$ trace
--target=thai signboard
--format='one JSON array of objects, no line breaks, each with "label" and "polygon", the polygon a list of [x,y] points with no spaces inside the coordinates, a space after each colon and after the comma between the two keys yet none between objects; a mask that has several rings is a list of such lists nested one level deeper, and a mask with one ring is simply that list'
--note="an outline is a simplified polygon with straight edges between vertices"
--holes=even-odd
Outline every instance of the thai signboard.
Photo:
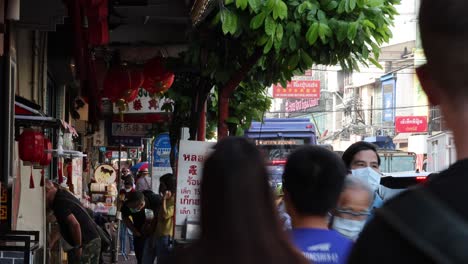
[{"label": "thai signboard", "polygon": [[192,141],[180,140],[177,173],[176,213],[175,219],[176,225],[184,225],[187,220],[198,220],[200,213],[200,203],[201,181],[203,162],[207,158],[213,143],[209,142]]},{"label": "thai signboard", "polygon": [[427,132],[428,128],[427,116],[399,116],[395,118],[395,129],[397,133],[418,133]]},{"label": "thai signboard", "polygon": [[293,80],[289,82],[288,81],[286,89],[279,85],[273,85],[273,98],[294,98],[301,99],[299,98],[306,99],[320,99],[320,80]]},{"label": "thai signboard", "polygon": [[290,113],[291,112],[296,112],[305,110],[310,108],[315,107],[319,105],[319,100],[317,99],[304,99],[302,100],[298,100],[290,102],[289,101],[285,103],[286,112]]}]

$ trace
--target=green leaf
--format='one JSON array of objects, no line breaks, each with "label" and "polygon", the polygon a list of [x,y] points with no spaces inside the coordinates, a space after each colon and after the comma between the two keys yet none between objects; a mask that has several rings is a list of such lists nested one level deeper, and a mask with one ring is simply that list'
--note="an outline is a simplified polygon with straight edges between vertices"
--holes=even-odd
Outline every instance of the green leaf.
[{"label": "green leaf", "polygon": [[225,9],[221,11],[221,13],[222,29],[224,34],[226,35],[230,32],[233,36],[236,33],[238,24],[238,20],[237,16],[228,10],[226,9]]},{"label": "green leaf", "polygon": [[303,2],[303,3],[299,5],[297,11],[298,9],[299,14],[301,14],[301,15],[308,9],[312,9],[312,5],[313,6],[310,2],[306,1]]},{"label": "green leaf", "polygon": [[306,52],[302,51],[301,54],[302,61],[303,61],[307,68],[309,68],[313,65],[313,61],[311,57]]},{"label": "green leaf", "polygon": [[[276,20],[278,17],[282,20],[286,18],[287,18],[288,11],[288,7],[287,6],[282,0],[278,0],[278,1],[274,9],[273,10],[273,16]],[[276,14],[276,19],[275,16],[275,12]]]},{"label": "green leaf", "polygon": [[373,23],[369,20],[366,19],[361,21],[362,25],[363,25],[372,29],[376,29],[376,27],[374,23]]},{"label": "green leaf", "polygon": [[275,34],[276,28],[276,24],[272,17],[268,15],[265,20],[265,33],[269,36],[273,36]]},{"label": "green leaf", "polygon": [[300,58],[298,53],[295,53],[288,61],[287,65],[289,70],[293,70],[296,69],[297,66],[299,62]]},{"label": "green leaf", "polygon": [[234,3],[234,0],[225,0],[225,5],[228,5]]},{"label": "green leaf", "polygon": [[290,50],[295,50],[297,47],[296,38],[294,36],[290,36],[289,41],[289,46]]},{"label": "green leaf", "polygon": [[328,20],[325,13],[321,10],[318,10],[317,14],[318,20],[322,23],[326,22],[325,23],[328,21]]},{"label": "green leaf", "polygon": [[377,61],[373,58],[369,57],[368,60],[373,64],[380,69],[384,69],[383,68],[378,61]]},{"label": "green leaf", "polygon": [[219,24],[219,23],[221,19],[221,12],[218,12],[216,16],[215,16],[211,22],[211,25],[214,26],[218,24]]},{"label": "green leaf", "polygon": [[277,53],[280,51],[282,45],[282,41],[274,40],[274,47]]},{"label": "green leaf", "polygon": [[358,24],[357,22],[354,22],[350,23],[350,25],[348,29],[348,39],[352,41],[356,36],[358,28]]},{"label": "green leaf", "polygon": [[276,0],[267,0],[266,3],[266,7],[268,11],[272,11],[275,6],[275,4]]},{"label": "green leaf", "polygon": [[324,23],[320,23],[319,26],[319,36],[321,39],[323,44],[327,42],[327,37],[329,37],[333,35],[332,31],[331,30],[328,25],[329,24]]},{"label": "green leaf", "polygon": [[344,22],[339,22],[338,26],[337,37],[338,41],[341,42],[342,42],[347,38],[348,34],[348,23]]},{"label": "green leaf", "polygon": [[345,0],[345,11],[346,13],[350,13],[350,0]]},{"label": "green leaf", "polygon": [[261,46],[265,45],[270,38],[271,37],[265,36],[267,35],[262,35],[257,41],[257,45],[260,46]]},{"label": "green leaf", "polygon": [[270,37],[268,41],[264,47],[263,53],[266,54],[270,51],[273,45],[273,39],[271,38]]},{"label": "green leaf", "polygon": [[367,1],[365,0],[357,0],[357,5],[359,8],[363,8],[366,4]]},{"label": "green leaf", "polygon": [[236,117],[231,117],[233,116],[229,117],[228,117],[225,122],[228,123],[235,124],[239,124],[240,122],[240,120]]},{"label": "green leaf", "polygon": [[280,24],[279,24],[276,29],[276,38],[278,42],[281,42],[283,38],[283,34],[284,34],[282,25]]},{"label": "green leaf", "polygon": [[373,54],[374,54],[374,56],[377,60],[379,57],[380,51],[380,47],[374,43],[373,42],[369,45],[371,45]]},{"label": "green leaf", "polygon": [[241,9],[244,10],[247,8],[248,4],[248,0],[236,0],[236,7]]},{"label": "green leaf", "polygon": [[250,23],[250,28],[255,30],[261,27],[266,17],[266,13],[264,12],[262,12],[253,17]]},{"label": "green leaf", "polygon": [[306,34],[306,38],[309,44],[312,45],[316,42],[319,36],[318,32],[319,30],[319,23],[313,23],[309,28]]},{"label": "green leaf", "polygon": [[356,4],[356,0],[349,0],[349,10],[352,11],[355,9],[357,2]]},{"label": "green leaf", "polygon": [[248,3],[249,5],[255,13],[258,13],[259,12],[262,5],[263,0],[248,0]]},{"label": "green leaf", "polygon": [[324,8],[325,11],[331,11],[337,8],[338,6],[338,2],[336,1],[332,1],[328,3]]},{"label": "green leaf", "polygon": [[343,14],[341,13],[345,12],[346,6],[346,0],[341,0],[338,6],[337,13],[339,14]]},{"label": "green leaf", "polygon": [[362,56],[364,59],[368,59],[369,58],[369,54],[370,52],[366,45],[363,45],[362,50]]},{"label": "green leaf", "polygon": [[383,5],[384,4],[384,0],[368,0],[367,3],[368,6],[371,7],[378,7]]}]

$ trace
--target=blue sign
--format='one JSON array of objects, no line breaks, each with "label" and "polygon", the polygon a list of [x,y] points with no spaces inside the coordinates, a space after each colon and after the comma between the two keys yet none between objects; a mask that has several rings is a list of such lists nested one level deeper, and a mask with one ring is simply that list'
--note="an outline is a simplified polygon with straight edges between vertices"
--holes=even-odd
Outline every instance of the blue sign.
[{"label": "blue sign", "polygon": [[99,151],[102,152],[106,152],[107,148],[105,146],[101,146],[100,148],[99,146]]},{"label": "blue sign", "polygon": [[163,133],[158,135],[154,141],[153,154],[153,167],[171,167],[170,160],[171,147],[169,133]]},{"label": "blue sign", "polygon": [[389,76],[386,80],[382,81],[382,90],[383,108],[382,121],[385,122],[394,122],[395,116],[395,80],[393,77]]}]

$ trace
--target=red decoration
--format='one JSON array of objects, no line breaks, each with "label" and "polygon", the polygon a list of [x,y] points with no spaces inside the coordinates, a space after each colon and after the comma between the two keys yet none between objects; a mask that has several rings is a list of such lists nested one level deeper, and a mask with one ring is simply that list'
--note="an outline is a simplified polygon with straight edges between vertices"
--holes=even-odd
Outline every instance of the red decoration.
[{"label": "red decoration", "polygon": [[59,184],[63,183],[63,165],[62,160],[60,157],[58,160],[58,182]]},{"label": "red decoration", "polygon": [[87,0],[85,11],[88,22],[88,33],[89,43],[94,46],[104,45],[108,44],[109,40],[108,17],[108,0]]},{"label": "red decoration", "polygon": [[124,100],[126,102],[131,102],[137,97],[138,93],[138,89],[142,84],[144,80],[143,72],[135,70],[132,71],[121,66],[116,66],[109,69],[104,80],[103,87],[103,96],[108,98],[115,103],[120,100]]},{"label": "red decoration", "polygon": [[145,64],[144,71],[145,80],[142,86],[145,89],[150,93],[153,94],[167,91],[172,85],[174,81],[175,75],[164,67],[161,61],[161,58],[157,57],[151,60]]},{"label": "red decoration", "polygon": [[44,137],[42,133],[31,129],[25,129],[22,133],[19,138],[19,156],[21,160],[28,162],[36,163],[40,163],[44,154]]},{"label": "red decoration", "polygon": [[[44,153],[40,162],[40,165],[43,166],[47,166],[51,163],[52,159],[52,153],[50,152],[44,152]],[[44,138],[44,149],[47,150],[52,150],[52,144],[50,140],[46,138]]]}]

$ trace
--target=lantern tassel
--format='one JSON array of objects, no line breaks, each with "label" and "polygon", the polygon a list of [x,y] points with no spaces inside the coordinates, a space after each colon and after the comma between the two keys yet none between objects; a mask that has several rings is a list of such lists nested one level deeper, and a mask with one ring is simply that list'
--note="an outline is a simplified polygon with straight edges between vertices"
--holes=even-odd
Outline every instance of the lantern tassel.
[{"label": "lantern tassel", "polygon": [[32,170],[33,169],[31,165],[30,181],[29,189],[30,187],[30,189],[34,189],[35,187],[33,175]]},{"label": "lantern tassel", "polygon": [[60,157],[59,159],[58,166],[58,183],[61,184],[62,184],[63,180],[62,166],[62,162]]},{"label": "lantern tassel", "polygon": [[40,186],[43,187],[44,185],[44,175],[45,173],[44,168],[42,168],[41,173],[41,177]]}]

